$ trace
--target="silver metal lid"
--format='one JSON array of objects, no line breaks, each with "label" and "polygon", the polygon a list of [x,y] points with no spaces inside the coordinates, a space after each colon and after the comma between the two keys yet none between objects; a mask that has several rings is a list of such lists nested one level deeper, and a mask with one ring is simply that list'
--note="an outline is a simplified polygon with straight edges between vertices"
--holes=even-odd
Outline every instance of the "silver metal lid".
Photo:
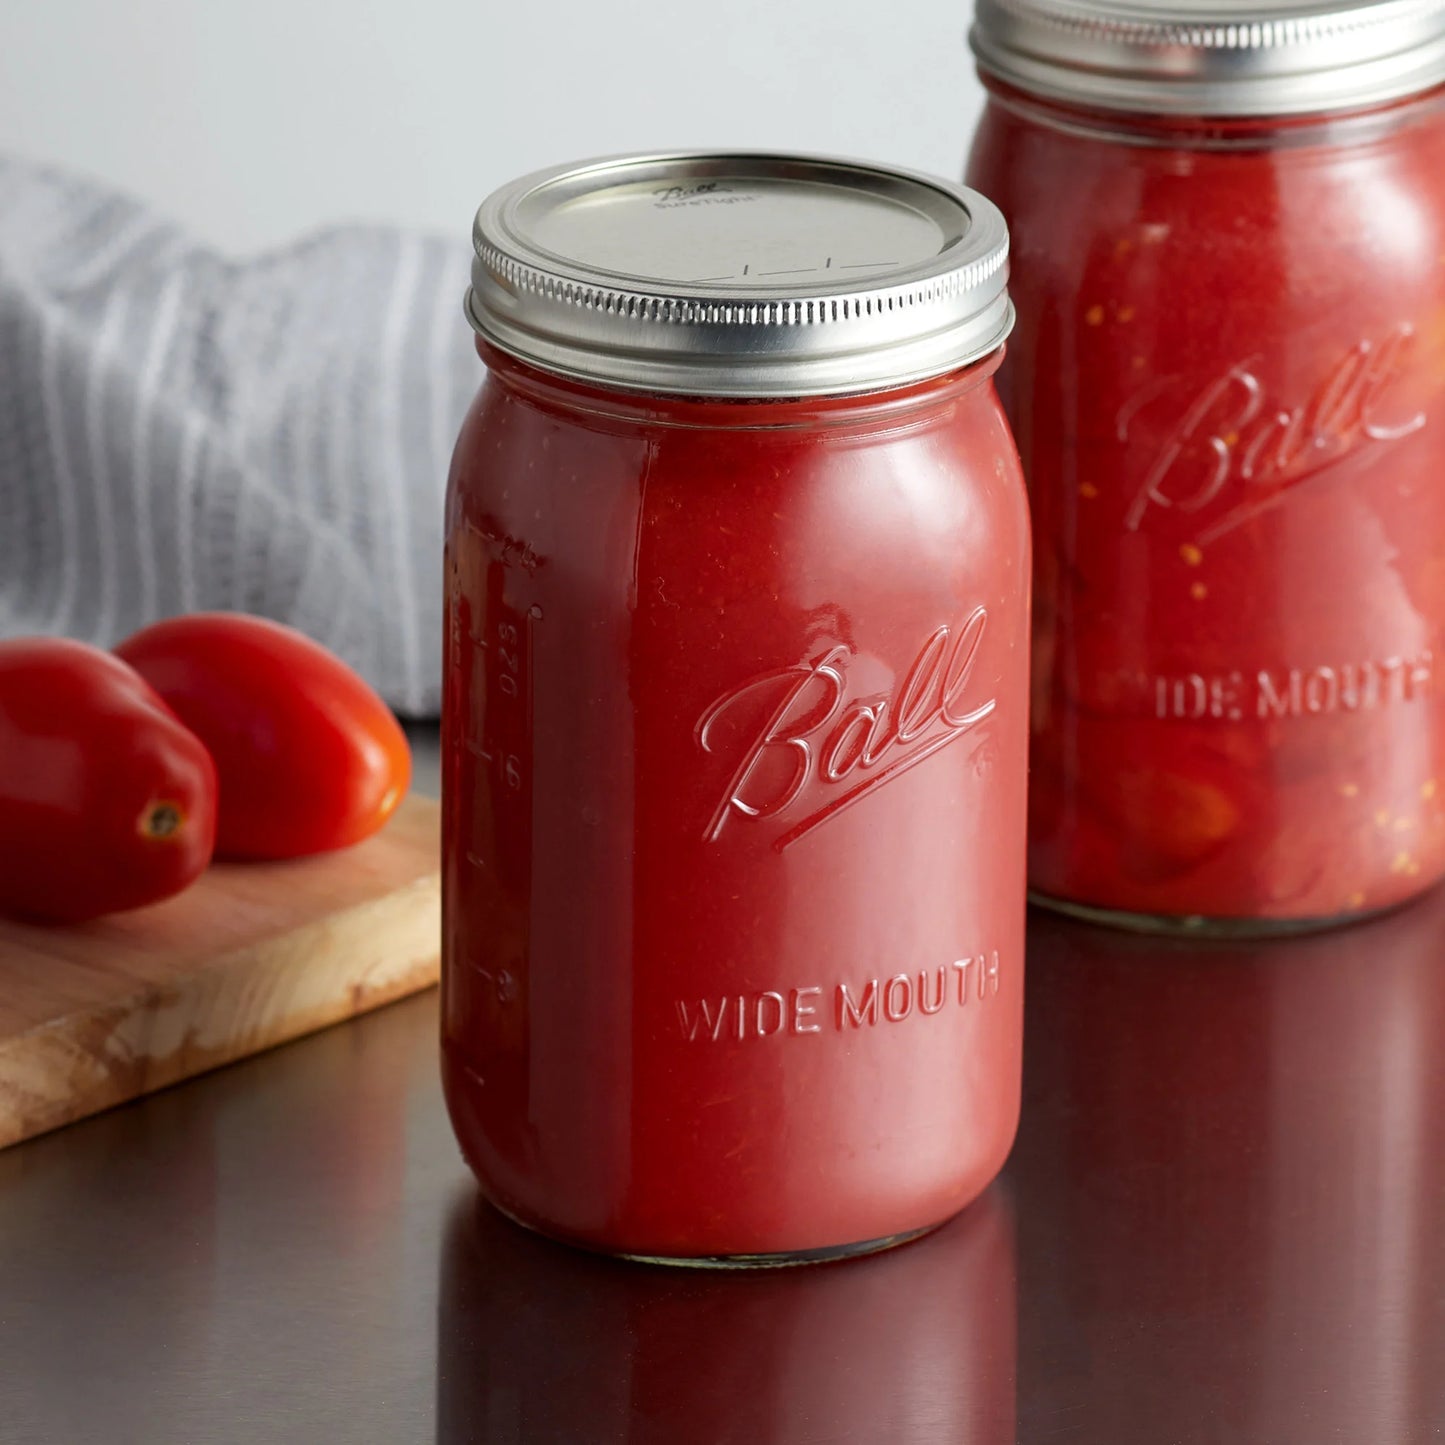
[{"label": "silver metal lid", "polygon": [[1445,0],[1377,0],[1373,3],[1284,3],[1249,0],[979,0],[970,42],[981,69],[1034,94],[1114,111],[1214,117],[1319,113],[1383,103],[1445,83]]},{"label": "silver metal lid", "polygon": [[475,262],[466,311],[477,333],[505,351],[549,370],[622,388],[713,396],[788,397],[878,390],[945,373],[998,349],[1013,326],[1007,287],[1008,234],[1000,211],[984,197],[950,181],[856,161],[785,154],[679,153],[608,158],[541,171],[500,189],[481,206],[474,227]]}]

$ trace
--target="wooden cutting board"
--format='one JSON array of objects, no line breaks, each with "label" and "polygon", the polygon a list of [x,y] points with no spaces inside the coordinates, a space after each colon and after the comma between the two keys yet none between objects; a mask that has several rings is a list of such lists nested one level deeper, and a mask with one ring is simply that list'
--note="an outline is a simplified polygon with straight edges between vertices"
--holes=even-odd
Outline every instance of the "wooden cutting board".
[{"label": "wooden cutting board", "polygon": [[398,999],[436,982],[439,950],[439,807],[431,799],[408,799],[380,836],[347,851],[286,863],[216,865],[188,892],[157,906],[75,927],[41,928],[0,920],[0,1148]]}]

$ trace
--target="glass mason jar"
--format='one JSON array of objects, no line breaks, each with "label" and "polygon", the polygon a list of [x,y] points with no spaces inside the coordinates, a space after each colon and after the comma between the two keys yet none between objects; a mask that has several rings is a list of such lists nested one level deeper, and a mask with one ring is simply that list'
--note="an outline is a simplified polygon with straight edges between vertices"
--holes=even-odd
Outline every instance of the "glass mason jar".
[{"label": "glass mason jar", "polygon": [[957,185],[868,166],[782,156],[630,157],[549,171],[504,188],[480,209],[469,312],[489,374],[459,440],[447,499],[443,1063],[449,1109],[465,1154],[493,1203],[526,1226],[600,1251],[684,1263],[785,1262],[875,1250],[936,1226],[981,1193],[1009,1152],[1019,1105],[1025,871],[1028,522],[1018,458],[991,382],[1012,317],[1005,289],[1007,234],[994,206]]},{"label": "glass mason jar", "polygon": [[1029,478],[1036,536],[1030,880],[1040,900],[1111,922],[1249,932],[1314,926],[1398,904],[1445,873],[1445,695],[1433,673],[1445,616],[1445,91],[1445,5],[1396,0],[1377,5],[1265,7],[981,0],[973,41],[990,97],[967,174],[999,202],[1014,235],[1017,326],[1000,386]]}]

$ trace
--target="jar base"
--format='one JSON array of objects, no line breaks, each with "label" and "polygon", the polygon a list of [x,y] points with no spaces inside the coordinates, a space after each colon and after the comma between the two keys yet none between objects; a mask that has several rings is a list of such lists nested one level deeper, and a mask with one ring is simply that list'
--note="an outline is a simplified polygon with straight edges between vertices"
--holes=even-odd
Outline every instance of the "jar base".
[{"label": "jar base", "polygon": [[705,1256],[672,1256],[615,1250],[553,1234],[517,1216],[482,1191],[482,1201],[513,1224],[543,1238],[602,1257],[655,1266],[674,1268],[720,1270],[764,1270],[833,1263],[883,1252],[904,1246],[941,1228],[946,1220],[914,1230],[861,1242],[818,1249],[770,1253]]},{"label": "jar base", "polygon": [[896,1249],[929,1234],[941,1226],[933,1225],[912,1231],[853,1244],[814,1250],[751,1255],[731,1255],[688,1257],[623,1253],[613,1256],[637,1263],[677,1268],[721,1270],[755,1270],[787,1268],[817,1264],[835,1263]]},{"label": "jar base", "polygon": [[1133,933],[1178,938],[1241,940],[1280,938],[1310,934],[1356,925],[1395,911],[1405,904],[1394,904],[1327,917],[1294,919],[1152,915],[1094,906],[1030,890],[1028,897],[1031,905],[1097,926]]}]

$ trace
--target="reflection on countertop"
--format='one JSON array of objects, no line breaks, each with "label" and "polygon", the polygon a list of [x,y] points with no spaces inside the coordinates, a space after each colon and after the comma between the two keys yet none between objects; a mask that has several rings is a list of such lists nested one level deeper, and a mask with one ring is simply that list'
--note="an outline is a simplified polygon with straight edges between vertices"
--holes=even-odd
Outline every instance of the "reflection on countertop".
[{"label": "reflection on countertop", "polygon": [[1130,937],[1044,916],[1031,919],[1024,1126],[1004,1178],[974,1208],[938,1234],[886,1256],[813,1269],[721,1275],[630,1266],[573,1252],[521,1232],[480,1206],[448,1131],[436,1078],[436,999],[428,995],[0,1154],[0,1435],[8,1445],[111,1439],[158,1445],[282,1440],[711,1445],[1056,1445],[1424,1445],[1445,1427],[1445,892],[1394,915],[1341,932],[1263,945],[1176,943]]},{"label": "reflection on countertop", "polygon": [[1445,892],[1355,929],[1264,944],[1171,943],[1112,933],[1043,917],[1033,920],[1025,1125],[1007,1175],[1019,1200],[1021,1275],[1021,1439],[1046,1439],[1053,1420],[1066,1438],[1095,1441],[1396,1442],[1436,1439],[1445,1418]]},{"label": "reflection on countertop", "polygon": [[577,1252],[525,1233],[471,1200],[453,1213],[442,1256],[437,1445],[511,1441],[558,1445],[595,1441],[756,1445],[776,1441],[954,1442],[958,1445],[1009,1445],[1015,1438],[1015,1270],[1013,1224],[1007,1194],[995,1186],[963,1216],[923,1241],[891,1253],[841,1265],[765,1271],[687,1271],[631,1265]]}]

